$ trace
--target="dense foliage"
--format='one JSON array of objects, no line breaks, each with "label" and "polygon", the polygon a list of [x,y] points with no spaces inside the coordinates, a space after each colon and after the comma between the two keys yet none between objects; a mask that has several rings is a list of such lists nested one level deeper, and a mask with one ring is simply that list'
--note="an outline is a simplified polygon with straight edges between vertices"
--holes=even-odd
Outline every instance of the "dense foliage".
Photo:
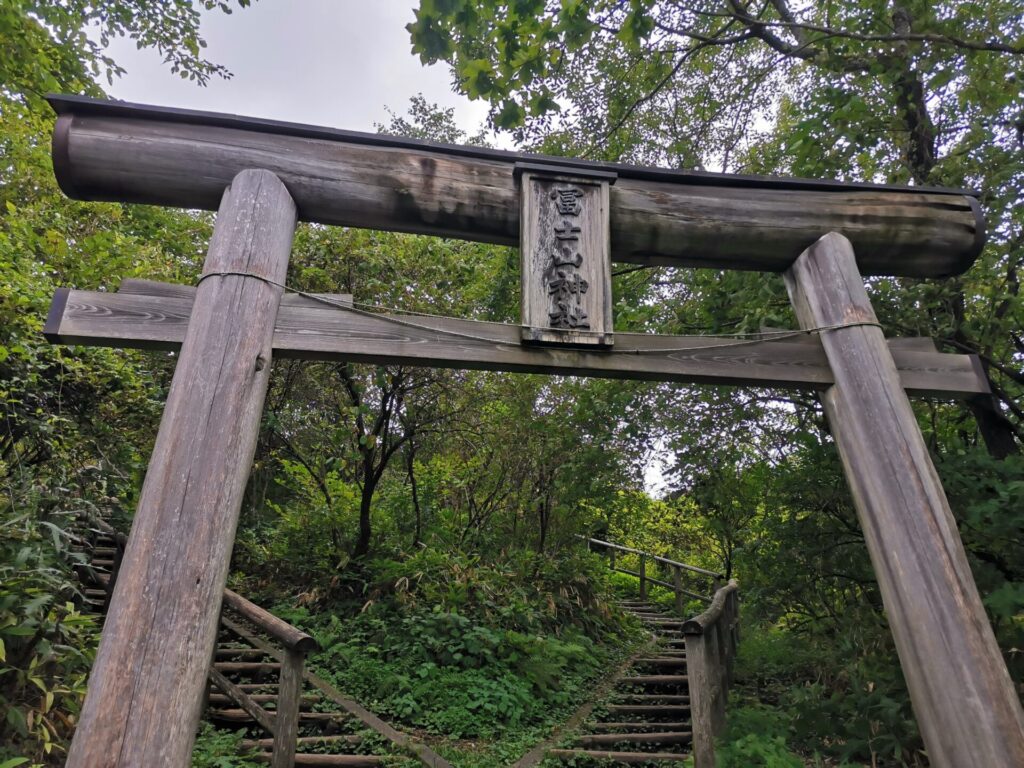
[{"label": "dense foliage", "polygon": [[[616,583],[574,537],[589,533],[726,572],[742,582],[744,637],[725,765],[922,765],[926,763],[855,514],[819,404],[808,394],[281,361],[275,365],[233,562],[232,584],[317,636],[325,650],[310,660],[321,674],[403,727],[420,730],[460,765],[508,765],[587,695],[588,687],[639,639],[609,601]],[[873,279],[870,293],[888,334],[930,334],[947,350],[977,352],[992,379],[994,396],[959,404],[921,399],[916,411],[952,503],[985,604],[1016,681],[1024,674],[1024,489],[1021,310],[1017,277],[1022,256],[1021,19],[1012,4],[763,3],[422,1],[411,31],[421,56],[451,63],[459,88],[494,105],[493,119],[527,148],[607,159],[740,171],[977,187],[989,218],[990,244],[974,269],[950,281]],[[208,241],[212,219],[205,214],[66,200],[56,188],[48,155],[52,117],[39,96],[52,89],[100,94],[99,80],[117,67],[103,55],[103,37],[125,34],[162,52],[171,67],[200,82],[223,71],[203,58],[197,8],[230,10],[226,2],[0,2],[0,500],[0,759],[59,764],[77,714],[96,641],[96,619],[80,612],[72,549],[76,513],[90,510],[129,523],[174,361],[165,355],[47,345],[39,335],[50,297],[58,285],[113,290],[124,276],[194,282]],[[508,322],[518,321],[518,256],[515,250],[433,238],[304,225],[298,232],[288,281],[295,289],[352,294],[361,305]],[[759,274],[621,267],[614,278],[616,328],[652,332],[722,332],[793,323],[781,281]],[[418,98],[381,130],[452,142],[469,142],[447,113]],[[200,736],[196,765],[242,765],[236,738],[207,730]],[[654,499],[644,485],[651,461],[663,461],[667,492]],[[80,34],[92,22],[99,38]]]}]

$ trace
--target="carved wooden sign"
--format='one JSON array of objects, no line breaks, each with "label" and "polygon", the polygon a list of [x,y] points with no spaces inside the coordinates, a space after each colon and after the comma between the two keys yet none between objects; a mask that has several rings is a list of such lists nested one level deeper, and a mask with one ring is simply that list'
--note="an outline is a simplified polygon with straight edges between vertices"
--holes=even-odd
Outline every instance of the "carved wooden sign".
[{"label": "carved wooden sign", "polygon": [[616,180],[613,173],[517,163],[515,171],[520,181],[522,297],[522,341],[532,343],[607,347],[613,344],[613,332],[610,261],[609,187]]}]

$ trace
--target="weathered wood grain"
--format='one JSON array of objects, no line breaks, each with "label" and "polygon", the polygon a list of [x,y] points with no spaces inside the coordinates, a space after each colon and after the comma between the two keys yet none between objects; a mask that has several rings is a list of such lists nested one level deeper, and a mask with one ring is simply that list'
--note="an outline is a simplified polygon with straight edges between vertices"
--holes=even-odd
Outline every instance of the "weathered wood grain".
[{"label": "weathered wood grain", "polygon": [[288,649],[298,651],[305,654],[318,650],[318,645],[315,639],[229,589],[225,589],[223,595],[223,607],[233,610],[254,624],[264,632],[281,643]]},{"label": "weathered wood grain", "polygon": [[[977,592],[952,513],[880,329],[862,325],[826,332],[821,339],[837,382],[822,395],[870,554],[914,708],[931,764],[939,768],[971,766],[1006,768],[1024,765],[1024,714]],[[848,240],[834,232],[822,238],[798,258],[785,278],[798,319],[803,326],[876,321]]]},{"label": "weathered wood grain", "polygon": [[715,768],[714,741],[724,731],[727,696],[733,658],[732,633],[736,618],[735,610],[738,585],[734,579],[715,592],[711,604],[704,612],[686,621],[683,626],[685,641],[693,739],[694,768]]},{"label": "weathered wood grain", "polygon": [[285,651],[280,674],[272,760],[272,768],[290,768],[294,765],[299,723],[300,702],[303,679],[303,667],[305,654],[291,647]]},{"label": "weathered wood grain", "polygon": [[227,678],[218,670],[211,667],[208,671],[209,680],[233,702],[269,733],[275,734],[277,726],[275,714],[264,709],[248,694],[238,686]]},{"label": "weathered wood grain", "polygon": [[[573,165],[571,160],[405,142],[372,142],[363,137],[320,129],[288,130],[287,126],[225,116],[176,111],[172,114],[140,106],[56,98],[53,103],[60,112],[53,143],[55,173],[62,188],[70,197],[211,209],[217,206],[222,188],[243,168],[264,167],[281,177],[297,203],[301,219],[322,223],[446,236],[518,246],[521,210],[512,168],[520,160]],[[611,249],[613,260],[638,263],[774,271],[784,271],[801,251],[828,231],[844,231],[857,247],[862,273],[937,277],[962,272],[972,264],[984,243],[984,223],[974,198],[935,191],[722,176],[609,166],[619,177],[610,191]]]},{"label": "weathered wood grain", "polygon": [[[273,329],[282,290],[254,277],[222,276],[208,278],[198,287],[104,631],[77,731],[66,763],[73,768],[188,766],[209,665],[215,642],[222,595],[241,502],[249,472],[269,377]],[[206,272],[243,271],[284,282],[296,218],[294,205],[281,181],[267,171],[242,171],[224,193],[205,265]]]},{"label": "weathered wood grain", "polygon": [[[539,171],[532,168],[520,173],[521,229],[520,243],[521,283],[521,316],[523,340],[529,342],[606,346],[613,345],[612,295],[610,271],[609,179],[580,177],[569,174]],[[566,305],[566,324],[559,328],[551,313],[558,311],[557,297]],[[552,289],[556,283],[576,287],[560,297]],[[576,327],[572,321],[581,313],[585,327]],[[557,198],[558,193],[571,195],[571,204]],[[559,230],[576,227],[576,233]]]},{"label": "weathered wood grain", "polygon": [[[302,303],[282,301],[274,337],[274,356],[313,359],[646,380],[763,386],[790,389],[825,389],[834,381],[819,340],[810,337],[752,343],[712,338],[618,333],[615,352],[521,346],[519,326],[445,318],[374,315],[350,312],[304,299]],[[173,298],[165,288],[152,295],[58,290],[44,333],[51,342],[166,350],[177,350],[187,325],[192,307],[186,295]],[[976,357],[894,348],[902,386],[913,394],[957,397],[989,391]],[[678,351],[632,355],[624,350],[674,349]]]}]

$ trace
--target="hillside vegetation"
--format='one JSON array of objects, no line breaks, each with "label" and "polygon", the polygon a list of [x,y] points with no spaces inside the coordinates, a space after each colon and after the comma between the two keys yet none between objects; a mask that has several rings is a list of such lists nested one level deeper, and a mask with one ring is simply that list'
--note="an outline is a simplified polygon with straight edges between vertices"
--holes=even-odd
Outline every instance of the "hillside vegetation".
[{"label": "hillside vegetation", "polygon": [[[316,637],[324,650],[308,661],[317,672],[394,724],[424,738],[460,767],[510,765],[588,698],[598,681],[645,641],[637,625],[615,607],[614,596],[636,588],[575,538],[587,534],[724,572],[741,583],[742,642],[723,766],[926,766],[927,762],[861,533],[828,426],[814,394],[280,360],[275,365],[232,562],[230,585]],[[1024,319],[1018,280],[1024,256],[1023,27],[1012,2],[913,4],[895,12],[876,3],[817,4],[823,17],[767,2],[760,25],[738,11],[719,23],[715,4],[581,2],[496,4],[422,0],[411,38],[422,57],[449,63],[463,92],[493,105],[492,122],[525,149],[597,159],[742,172],[977,188],[988,219],[989,243],[973,269],[951,280],[872,279],[869,291],[887,335],[931,335],[943,351],[978,353],[995,394],[963,402],[916,399],[916,413],[953,508],[984,603],[1015,682],[1024,680],[1024,463],[1021,453]],[[98,641],[98,619],[82,611],[70,535],[76,515],[89,510],[128,530],[174,365],[173,355],[50,345],[40,335],[51,296],[60,285],[113,291],[125,277],[195,283],[213,225],[211,214],[66,199],[53,181],[49,141],[54,118],[41,96],[50,90],[98,95],[113,64],[81,29],[88,22],[163,52],[172,67],[200,82],[223,73],[203,58],[195,7],[228,4],[177,0],[160,12],[142,0],[41,3],[0,0],[0,534],[0,767],[62,764]],[[302,224],[296,239],[288,285],[308,292],[350,293],[365,306],[518,323],[518,254],[514,249],[418,236]],[[795,325],[779,275],[615,265],[615,329],[659,333],[731,333]],[[469,142],[448,113],[418,98],[381,130],[453,142]],[[245,765],[231,736],[206,729],[197,743],[195,765]],[[656,474],[665,488],[652,495],[646,482]]]}]

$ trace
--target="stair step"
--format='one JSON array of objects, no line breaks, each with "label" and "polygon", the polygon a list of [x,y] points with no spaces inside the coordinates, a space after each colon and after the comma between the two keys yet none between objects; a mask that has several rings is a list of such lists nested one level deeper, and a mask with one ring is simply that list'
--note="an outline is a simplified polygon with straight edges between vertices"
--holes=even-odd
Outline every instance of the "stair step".
[{"label": "stair step", "polygon": [[684,744],[692,742],[692,733],[688,731],[676,731],[672,732],[636,733],[619,733],[585,734],[576,739],[577,744],[582,747],[608,746],[620,743],[645,744]]},{"label": "stair step", "polygon": [[236,686],[240,689],[246,692],[254,691],[265,692],[269,689],[276,689],[279,687],[279,683],[275,680],[261,683],[236,683]]},{"label": "stair step", "polygon": [[[210,708],[208,714],[210,719],[231,722],[252,722],[252,717],[242,709],[224,709]],[[334,712],[330,713],[312,712],[300,712],[299,716],[300,724],[305,723],[342,722],[350,716],[346,713]]]},{"label": "stair step", "polygon": [[644,665],[664,667],[686,667],[686,658],[656,657],[653,658],[645,658],[637,659],[635,664],[640,665]]},{"label": "stair step", "polygon": [[[276,703],[278,698],[277,694],[254,693],[250,693],[249,696],[253,701],[259,704]],[[211,693],[209,696],[209,704],[214,705],[233,704],[233,700],[225,694],[219,693]],[[300,697],[300,706],[309,708],[320,700],[319,696],[305,695]]]},{"label": "stair step", "polygon": [[642,685],[646,686],[669,685],[686,685],[688,681],[687,675],[637,675],[620,678],[619,683],[638,686]]},{"label": "stair step", "polygon": [[[335,755],[329,754],[295,753],[294,766],[346,766],[350,768],[371,768],[385,764],[385,758],[373,755]],[[263,752],[255,754],[254,759],[266,762],[272,762],[272,752]]]},{"label": "stair step", "polygon": [[642,764],[648,762],[668,762],[673,761],[680,762],[686,759],[687,755],[679,753],[607,751],[578,749],[555,749],[548,752],[547,756],[566,761],[582,758],[588,758],[630,764]]},{"label": "stair step", "polygon": [[661,705],[627,704],[610,704],[605,706],[609,713],[620,714],[649,715],[680,715],[690,712],[690,705],[675,705],[671,704]]},{"label": "stair step", "polygon": [[[352,734],[347,734],[343,735],[331,735],[299,737],[296,741],[298,747],[309,746],[314,746],[331,743],[344,743],[354,745],[360,744],[363,740],[363,736]],[[273,748],[274,738],[264,738],[256,740],[243,740],[240,746],[244,749]]]},{"label": "stair step", "polygon": [[635,721],[623,721],[617,722],[610,721],[593,723],[588,726],[591,730],[599,732],[620,731],[662,731],[669,732],[686,730],[691,724],[684,722],[657,722]]},{"label": "stair step", "polygon": [[265,651],[255,648],[248,647],[234,648],[228,648],[218,647],[215,653],[217,659],[225,658],[232,658],[245,657],[256,658],[269,657]]},{"label": "stair step", "polygon": [[649,703],[653,702],[679,704],[689,704],[690,700],[689,696],[685,695],[671,694],[636,694],[630,693],[623,696],[619,703],[641,703],[645,702]]},{"label": "stair step", "polygon": [[261,673],[265,673],[280,670],[281,666],[280,662],[216,662],[213,667],[223,673],[240,673],[244,674]]}]

